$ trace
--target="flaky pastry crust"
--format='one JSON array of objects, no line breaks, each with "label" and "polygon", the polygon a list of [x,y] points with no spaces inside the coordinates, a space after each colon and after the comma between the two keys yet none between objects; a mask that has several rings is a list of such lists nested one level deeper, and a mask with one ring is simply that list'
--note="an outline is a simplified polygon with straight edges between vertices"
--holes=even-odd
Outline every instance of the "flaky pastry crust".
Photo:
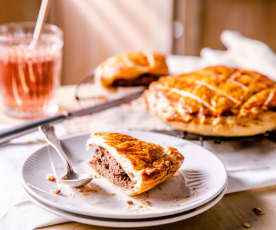
[{"label": "flaky pastry crust", "polygon": [[96,145],[104,148],[108,150],[110,154],[114,157],[135,184],[133,188],[126,190],[127,194],[132,195],[137,195],[150,189],[174,175],[174,174],[180,167],[184,159],[183,155],[175,148],[171,147],[166,148],[159,145],[143,141],[127,135],[118,133],[93,133],[88,141],[88,146]]},{"label": "flaky pastry crust", "polygon": [[214,66],[201,69],[191,73],[179,75],[163,77],[156,82],[152,83],[144,95],[148,110],[155,116],[177,129],[199,134],[213,136],[247,136],[259,134],[276,129],[276,83],[267,77],[257,72],[223,66]]},{"label": "flaky pastry crust", "polygon": [[[168,69],[165,56],[157,52],[131,52],[133,53],[128,53],[117,56],[110,57],[101,64],[98,67],[95,72],[95,79],[96,83],[107,89],[111,89],[120,86],[120,81],[133,81],[128,85],[130,86],[134,84],[136,86],[140,84],[142,85],[149,84],[151,80],[147,80],[150,76],[152,80],[157,80],[159,76],[168,75]],[[134,81],[142,77],[144,78],[139,80],[141,81],[135,83]],[[117,81],[118,85],[114,85]]]}]

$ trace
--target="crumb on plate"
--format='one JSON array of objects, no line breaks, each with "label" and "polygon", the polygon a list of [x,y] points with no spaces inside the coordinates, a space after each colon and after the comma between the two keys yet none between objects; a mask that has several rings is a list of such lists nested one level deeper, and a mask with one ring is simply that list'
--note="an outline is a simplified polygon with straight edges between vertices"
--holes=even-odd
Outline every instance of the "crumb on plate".
[{"label": "crumb on plate", "polygon": [[54,192],[53,193],[57,195],[61,194],[61,190],[60,189],[56,189],[52,191]]},{"label": "crumb on plate", "polygon": [[142,204],[146,206],[152,206],[152,203],[149,201],[141,201],[141,205]]},{"label": "crumb on plate", "polygon": [[95,193],[99,191],[96,186],[93,185],[93,184],[90,184],[83,186],[79,188],[78,187],[78,192],[82,193],[83,196],[86,196],[90,193]]},{"label": "crumb on plate", "polygon": [[70,192],[69,195],[69,197],[73,198],[74,197],[74,193]]},{"label": "crumb on plate", "polygon": [[134,204],[133,201],[129,200],[127,200],[127,204],[129,205],[133,205]]},{"label": "crumb on plate", "polygon": [[50,174],[48,175],[47,176],[47,180],[52,182],[56,182],[56,177],[54,175]]}]

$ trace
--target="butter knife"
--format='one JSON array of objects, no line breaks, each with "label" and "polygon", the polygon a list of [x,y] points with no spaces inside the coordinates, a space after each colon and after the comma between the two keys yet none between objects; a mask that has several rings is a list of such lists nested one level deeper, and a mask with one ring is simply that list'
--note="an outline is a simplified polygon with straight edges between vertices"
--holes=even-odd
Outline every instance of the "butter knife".
[{"label": "butter knife", "polygon": [[120,105],[126,103],[130,102],[138,98],[143,94],[144,90],[145,89],[143,89],[133,93],[129,94],[118,99],[114,99],[107,102],[102,103],[82,109],[71,112],[66,112],[45,118],[39,119],[34,120],[17,126],[0,131],[0,145],[5,144],[14,139],[32,132],[34,131],[40,126],[47,123],[52,123],[50,124],[61,122],[67,119],[71,119],[77,117],[85,116],[86,115],[98,113]]}]

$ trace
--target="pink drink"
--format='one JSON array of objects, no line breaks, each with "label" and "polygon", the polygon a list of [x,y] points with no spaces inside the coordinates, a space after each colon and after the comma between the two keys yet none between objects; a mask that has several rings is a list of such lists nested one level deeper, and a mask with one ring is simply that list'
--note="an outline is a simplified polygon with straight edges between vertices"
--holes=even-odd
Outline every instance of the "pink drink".
[{"label": "pink drink", "polygon": [[[9,42],[2,47],[0,42],[0,92],[2,99],[2,105],[5,112],[12,116],[25,117],[32,117],[44,115],[49,112],[52,105],[52,101],[55,90],[59,82],[61,68],[62,46],[62,41],[50,34],[42,34],[42,35],[36,47],[31,49],[29,45],[32,37],[16,38],[18,37],[9,38]],[[1,26],[0,27],[0,38],[1,36]]]}]

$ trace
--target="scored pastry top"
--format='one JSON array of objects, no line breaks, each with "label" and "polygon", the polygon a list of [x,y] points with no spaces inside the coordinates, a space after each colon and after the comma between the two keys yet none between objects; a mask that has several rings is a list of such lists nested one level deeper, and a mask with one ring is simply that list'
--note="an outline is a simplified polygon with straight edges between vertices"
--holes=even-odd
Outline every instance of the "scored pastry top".
[{"label": "scored pastry top", "polygon": [[165,56],[157,52],[134,52],[130,53],[127,53],[117,56],[110,57],[101,64],[98,67],[95,71],[95,77],[96,83],[100,84],[103,88],[110,88],[115,87],[116,81],[117,81],[119,87],[122,80],[125,85],[125,80],[132,80],[132,84],[136,85],[149,83],[146,77],[138,82],[133,82],[133,80],[138,78],[144,75],[159,76],[168,74],[168,68],[166,64],[166,60]]},{"label": "scored pastry top", "polygon": [[146,169],[148,170],[153,169],[161,169],[170,167],[173,165],[177,165],[183,161],[183,157],[181,153],[175,148],[171,147],[165,148],[159,145],[143,141],[125,134],[115,133],[94,133],[92,137],[97,138],[97,137],[102,139],[104,143],[110,147],[115,149],[117,154],[124,158],[128,159],[131,163],[134,170],[138,171]]},{"label": "scored pastry top", "polygon": [[[151,189],[158,184],[173,176],[180,167],[184,159],[183,155],[175,148],[171,147],[163,147],[159,145],[143,141],[125,134],[117,133],[93,133],[88,141],[88,146],[91,147],[96,144],[102,152],[102,156],[110,154],[109,158],[116,160],[115,166],[113,165],[105,165],[106,168],[98,169],[103,166],[100,165],[103,159],[92,160],[91,165],[100,175],[108,174],[109,179],[115,184],[119,184],[126,193],[130,195],[136,195]],[[109,169],[108,173],[104,173],[101,171],[107,171],[104,169]],[[112,173],[109,171],[111,170],[115,171]],[[118,177],[120,181],[118,183]]]},{"label": "scored pastry top", "polygon": [[[214,66],[205,68],[195,72],[179,75],[163,77],[158,81],[151,84],[149,90],[144,94],[148,105],[153,110],[158,112],[160,102],[163,102],[162,114],[169,120],[179,120],[188,121],[196,117],[200,118],[204,117],[235,116],[241,117],[248,116],[255,116],[271,109],[274,109],[276,105],[276,83],[260,73],[247,70],[237,69],[224,66]],[[166,110],[166,105],[169,105]]]},{"label": "scored pastry top", "polygon": [[[276,102],[276,83],[267,77],[257,72],[223,66],[213,66],[204,68],[194,72],[185,74],[163,77],[156,82],[152,83],[144,95],[147,106],[151,113],[165,121],[171,122],[200,124],[223,125],[244,125],[250,119],[258,119],[265,114],[271,113],[275,114]],[[210,134],[219,135],[211,130]],[[183,129],[186,130],[186,126],[180,125]]]}]

